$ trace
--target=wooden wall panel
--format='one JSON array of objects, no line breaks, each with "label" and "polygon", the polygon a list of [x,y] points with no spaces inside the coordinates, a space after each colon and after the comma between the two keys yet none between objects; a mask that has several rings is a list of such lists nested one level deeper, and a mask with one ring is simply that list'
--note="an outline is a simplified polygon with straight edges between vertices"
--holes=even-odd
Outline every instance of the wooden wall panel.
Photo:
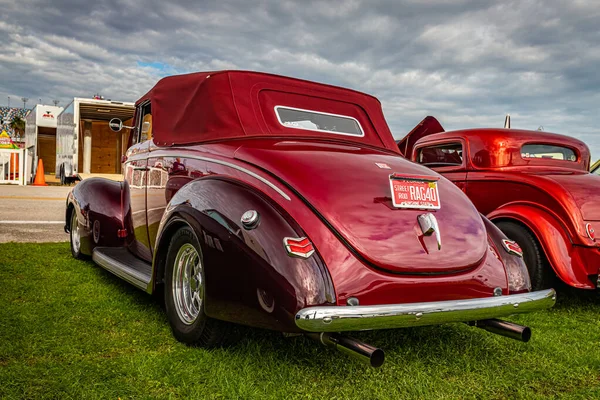
[{"label": "wooden wall panel", "polygon": [[39,134],[37,142],[38,152],[38,157],[42,159],[43,161],[44,170],[45,174],[55,174],[56,154],[56,136],[51,135]]},{"label": "wooden wall panel", "polygon": [[112,174],[119,173],[120,167],[121,149],[118,148],[119,142],[117,135],[121,133],[116,133],[109,129],[107,121],[92,122],[92,150],[91,173],[99,173]]},{"label": "wooden wall panel", "polygon": [[[121,156],[124,155],[128,148],[128,142],[130,133],[130,129],[124,129],[118,133],[112,131],[108,126],[108,121],[94,121],[92,124],[92,152],[91,173],[121,173]],[[78,171],[83,172],[83,158],[84,126],[85,122],[81,119],[78,146]],[[124,121],[124,125],[131,126],[132,119]]]}]

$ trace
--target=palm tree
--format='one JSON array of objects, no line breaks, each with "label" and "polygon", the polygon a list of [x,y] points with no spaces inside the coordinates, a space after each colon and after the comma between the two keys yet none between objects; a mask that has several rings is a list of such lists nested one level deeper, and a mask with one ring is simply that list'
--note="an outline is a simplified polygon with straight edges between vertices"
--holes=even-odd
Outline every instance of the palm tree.
[{"label": "palm tree", "polygon": [[18,116],[15,116],[10,124],[10,126],[14,132],[19,134],[19,136],[20,136],[24,135],[25,129],[25,120]]}]

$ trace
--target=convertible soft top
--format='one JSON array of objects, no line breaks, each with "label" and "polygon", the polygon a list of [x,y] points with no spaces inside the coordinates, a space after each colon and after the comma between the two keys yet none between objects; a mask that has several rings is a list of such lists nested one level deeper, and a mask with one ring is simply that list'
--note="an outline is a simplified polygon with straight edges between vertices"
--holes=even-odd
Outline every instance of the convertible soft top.
[{"label": "convertible soft top", "polygon": [[[397,153],[398,149],[383,115],[379,100],[372,96],[348,89],[270,74],[244,71],[221,71],[217,72],[200,72],[163,78],[135,104],[151,101],[153,120],[154,143],[164,146],[199,143],[229,139],[256,137],[321,137],[351,141],[387,149]],[[341,128],[335,126],[322,130],[306,120],[285,124],[277,114],[279,108],[298,114],[316,112],[343,124],[349,121],[357,127],[361,134],[347,134],[335,131]]]}]

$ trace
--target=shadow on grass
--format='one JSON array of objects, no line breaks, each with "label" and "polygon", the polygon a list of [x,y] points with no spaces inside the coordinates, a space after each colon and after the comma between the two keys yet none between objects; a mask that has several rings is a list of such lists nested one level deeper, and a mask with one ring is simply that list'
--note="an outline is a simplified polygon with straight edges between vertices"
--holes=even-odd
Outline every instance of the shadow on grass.
[{"label": "shadow on grass", "polygon": [[[277,357],[302,367],[323,369],[323,365],[319,360],[323,358],[338,357],[345,361],[345,356],[333,349],[327,348],[323,345],[303,336],[284,337],[283,333],[239,325],[235,325],[232,329],[232,339],[228,340],[226,345],[214,350],[222,354],[226,357],[244,357],[253,347],[257,352],[266,354],[270,353],[277,354]],[[396,354],[402,354],[420,347],[428,348],[441,360],[449,356],[449,352],[453,347],[460,348],[467,339],[472,346],[484,346],[489,349],[491,344],[475,329],[456,325],[450,325],[364,332],[351,332],[347,335],[381,348],[389,355]],[[150,295],[136,288],[114,275],[91,262],[85,264],[90,267],[103,284],[109,285],[124,295],[132,305],[141,306],[161,314],[160,318],[164,324],[168,325],[163,302],[162,291],[155,295]]]},{"label": "shadow on grass", "polygon": [[[101,267],[97,265],[92,261],[86,261],[85,263],[91,270],[94,275],[104,284],[112,286],[113,288],[121,293],[133,303],[152,309],[154,311],[164,314],[164,304],[162,294],[163,294],[162,289],[153,294],[149,294],[142,290],[137,288],[131,284],[122,279]],[[166,324],[166,316],[164,319]]]},{"label": "shadow on grass", "polygon": [[598,289],[594,290],[586,290],[573,288],[567,285],[562,282],[558,282],[555,286],[555,290],[557,291],[557,302],[554,308],[560,309],[564,309],[582,307],[588,308],[589,307],[597,307],[600,313],[600,292]]},{"label": "shadow on grass", "polygon": [[[487,332],[461,324],[447,324],[447,325],[361,332],[349,332],[348,335],[364,342],[383,349],[388,360],[404,361],[411,360],[433,365],[437,363],[447,364],[449,359],[467,357],[462,353],[467,345],[472,355],[485,354],[503,354],[509,347],[520,349],[528,345],[497,336]],[[284,361],[298,367],[318,370],[322,373],[334,375],[338,373],[336,369],[348,362],[347,356],[303,336],[293,337],[284,337],[280,332],[270,331],[238,325],[234,325],[232,340],[225,346],[209,351],[222,355],[222,359],[245,359],[251,355],[266,358],[261,362],[274,363]],[[161,322],[168,325],[163,302],[162,291],[154,295],[147,294],[91,262],[86,263],[103,284],[112,286],[126,297],[131,304],[148,309],[160,315]],[[584,309],[597,308],[600,312],[600,297],[597,292],[577,290],[564,286],[558,288],[559,294],[556,309]],[[493,360],[484,358],[478,361],[485,365],[492,364]],[[332,365],[324,365],[323,360],[329,360]],[[359,361],[350,365],[360,366]],[[169,340],[176,341],[172,336]]]}]

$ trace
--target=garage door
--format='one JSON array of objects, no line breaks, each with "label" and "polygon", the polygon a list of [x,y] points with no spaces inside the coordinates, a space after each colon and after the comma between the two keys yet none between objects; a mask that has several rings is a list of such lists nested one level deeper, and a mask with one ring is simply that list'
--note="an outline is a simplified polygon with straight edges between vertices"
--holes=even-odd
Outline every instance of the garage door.
[{"label": "garage door", "polygon": [[38,157],[43,160],[44,172],[47,174],[55,174],[56,154],[56,137],[53,135],[46,135],[38,134]]}]

